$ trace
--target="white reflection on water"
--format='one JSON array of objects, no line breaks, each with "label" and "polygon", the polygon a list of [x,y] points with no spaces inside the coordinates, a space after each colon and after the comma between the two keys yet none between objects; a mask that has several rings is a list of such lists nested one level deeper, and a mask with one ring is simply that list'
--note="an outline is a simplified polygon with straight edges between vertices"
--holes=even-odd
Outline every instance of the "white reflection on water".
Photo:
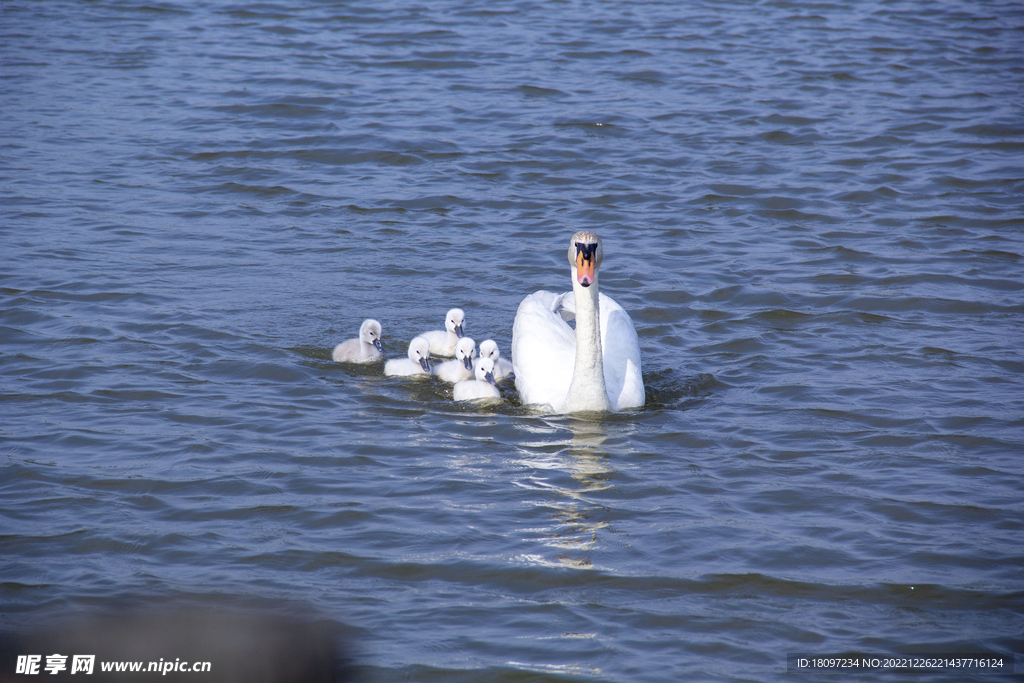
[{"label": "white reflection on water", "polygon": [[532,505],[548,509],[549,524],[519,530],[557,552],[555,560],[542,554],[525,555],[521,559],[530,563],[577,568],[590,568],[594,566],[592,552],[606,543],[604,536],[610,529],[610,524],[602,519],[607,508],[607,498],[601,494],[614,488],[613,456],[608,447],[618,441],[610,436],[634,429],[629,423],[614,422],[601,415],[578,415],[558,418],[536,418],[520,426],[536,438],[516,444],[517,464],[535,472],[514,483],[538,495]]}]

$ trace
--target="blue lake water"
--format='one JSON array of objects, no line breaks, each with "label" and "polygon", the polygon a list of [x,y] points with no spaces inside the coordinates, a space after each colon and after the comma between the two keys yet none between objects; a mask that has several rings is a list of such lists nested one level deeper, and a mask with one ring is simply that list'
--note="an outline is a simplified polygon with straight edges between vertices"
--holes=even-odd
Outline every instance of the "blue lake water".
[{"label": "blue lake water", "polygon": [[[260,600],[345,627],[365,681],[727,681],[834,680],[834,675],[787,672],[787,653],[1024,652],[1024,16],[1017,2],[603,2],[146,4],[4,1],[0,14],[0,629],[18,634],[67,615],[101,613],[113,604]],[[381,321],[387,357],[402,357],[415,334],[440,327],[449,307],[463,307],[469,337],[496,340],[507,358],[516,306],[531,291],[569,289],[568,238],[584,228],[604,239],[601,289],[629,311],[639,336],[648,403],[642,410],[599,417],[548,416],[523,408],[512,385],[496,408],[456,405],[447,384],[384,377],[383,367],[334,364],[330,351],[370,316]],[[964,672],[918,672],[913,681],[964,680]],[[876,672],[872,680],[909,680],[904,674]]]}]

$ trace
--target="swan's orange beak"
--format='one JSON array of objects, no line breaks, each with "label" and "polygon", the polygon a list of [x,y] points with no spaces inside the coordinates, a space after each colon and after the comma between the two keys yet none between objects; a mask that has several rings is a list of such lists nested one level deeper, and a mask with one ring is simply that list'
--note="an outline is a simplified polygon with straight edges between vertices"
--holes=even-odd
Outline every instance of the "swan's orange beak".
[{"label": "swan's orange beak", "polygon": [[585,287],[589,287],[595,281],[594,266],[594,258],[592,252],[588,254],[581,250],[577,251],[576,265],[578,283]]}]

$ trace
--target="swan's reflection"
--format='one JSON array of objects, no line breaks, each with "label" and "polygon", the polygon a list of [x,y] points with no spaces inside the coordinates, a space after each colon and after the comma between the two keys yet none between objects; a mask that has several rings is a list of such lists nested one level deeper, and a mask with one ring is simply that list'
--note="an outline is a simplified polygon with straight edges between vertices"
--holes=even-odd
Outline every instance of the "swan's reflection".
[{"label": "swan's reflection", "polygon": [[519,486],[543,495],[525,502],[549,509],[551,524],[524,530],[547,546],[557,549],[557,564],[543,554],[531,555],[527,560],[550,565],[587,568],[592,566],[591,553],[601,542],[602,532],[610,527],[602,518],[607,511],[607,498],[600,494],[613,488],[614,471],[609,446],[619,439],[610,437],[609,431],[618,432],[627,425],[610,423],[605,416],[574,415],[554,418],[533,418],[522,425],[534,438],[517,445],[520,464],[533,470],[533,474],[516,482]]}]

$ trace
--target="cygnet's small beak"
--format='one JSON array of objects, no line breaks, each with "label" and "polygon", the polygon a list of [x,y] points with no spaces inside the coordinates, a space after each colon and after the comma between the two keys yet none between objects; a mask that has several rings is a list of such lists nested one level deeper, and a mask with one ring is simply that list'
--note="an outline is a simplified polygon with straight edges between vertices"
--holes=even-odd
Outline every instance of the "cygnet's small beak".
[{"label": "cygnet's small beak", "polygon": [[472,371],[472,356],[468,356],[463,359],[463,361],[466,369]]},{"label": "cygnet's small beak", "polygon": [[376,349],[381,352],[383,352],[384,348],[381,340],[379,338],[374,340],[373,344]]},{"label": "cygnet's small beak", "polygon": [[458,338],[463,338],[464,336],[462,325],[463,324],[457,324],[454,329],[455,333],[456,333]]},{"label": "cygnet's small beak", "polygon": [[484,375],[486,376],[485,377],[486,381],[492,384],[495,384],[495,380],[494,377],[493,372],[489,372]]},{"label": "cygnet's small beak", "polygon": [[425,373],[431,373],[430,365],[427,358],[420,359],[420,364]]}]

